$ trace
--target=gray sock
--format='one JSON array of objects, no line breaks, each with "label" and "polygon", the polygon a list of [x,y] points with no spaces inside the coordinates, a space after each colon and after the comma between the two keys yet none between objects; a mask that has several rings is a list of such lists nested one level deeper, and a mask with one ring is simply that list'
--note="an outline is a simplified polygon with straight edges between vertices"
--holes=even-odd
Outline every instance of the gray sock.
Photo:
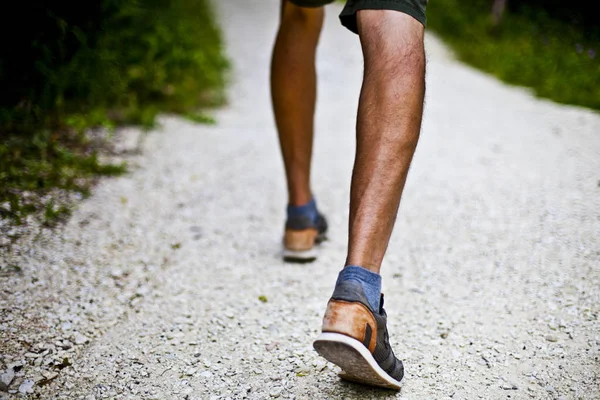
[{"label": "gray sock", "polygon": [[375,312],[379,313],[381,290],[381,276],[377,274],[359,266],[347,266],[339,273],[336,286],[343,281],[351,280],[359,282],[362,285],[364,292],[371,307]]}]

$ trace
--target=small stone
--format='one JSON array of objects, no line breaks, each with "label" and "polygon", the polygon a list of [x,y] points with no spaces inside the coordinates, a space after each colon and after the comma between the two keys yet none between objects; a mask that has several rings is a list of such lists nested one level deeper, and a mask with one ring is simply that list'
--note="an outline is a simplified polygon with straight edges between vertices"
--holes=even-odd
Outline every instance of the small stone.
[{"label": "small stone", "polygon": [[32,380],[25,380],[19,387],[18,391],[22,394],[29,394],[33,393],[33,389],[34,381]]},{"label": "small stone", "polygon": [[311,370],[307,367],[303,365],[302,365],[295,369],[296,376],[301,377],[309,375],[310,371]]},{"label": "small stone", "polygon": [[69,341],[64,339],[60,345],[61,348],[65,350],[69,349],[73,347],[73,344]]},{"label": "small stone", "polygon": [[121,269],[115,268],[110,272],[110,276],[115,279],[121,278],[123,276],[123,272]]},{"label": "small stone", "polygon": [[283,391],[283,388],[280,386],[275,386],[277,387],[273,387],[269,392],[269,394],[270,396],[275,398],[280,397]]},{"label": "small stone", "polygon": [[269,351],[273,350],[274,348],[278,347],[279,343],[277,342],[272,342],[270,343],[265,345],[266,350]]},{"label": "small stone", "polygon": [[80,333],[76,332],[74,336],[74,341],[76,345],[82,345],[88,342],[89,339],[85,336]]},{"label": "small stone", "polygon": [[503,383],[501,386],[502,389],[507,390],[518,390],[518,388],[515,384],[511,383]]},{"label": "small stone", "polygon": [[9,369],[13,369],[14,370],[15,368],[22,367],[23,365],[22,361],[18,360],[19,361],[16,361],[7,365],[8,370]]},{"label": "small stone", "polygon": [[43,377],[47,380],[51,380],[56,378],[58,375],[58,373],[57,372],[49,371],[42,371],[42,373]]},{"label": "small stone", "polygon": [[552,335],[548,335],[544,338],[548,341],[553,342],[557,342],[558,340],[558,338],[556,336]]},{"label": "small stone", "polygon": [[563,320],[559,320],[558,325],[559,328],[566,328],[567,326],[566,322]]},{"label": "small stone", "polygon": [[14,378],[15,374],[13,369],[8,369],[7,371],[0,375],[0,390],[5,391],[7,391],[10,384]]},{"label": "small stone", "polygon": [[190,368],[185,371],[185,375],[189,376],[193,376],[196,373],[197,369],[195,368]]},{"label": "small stone", "polygon": [[212,377],[212,373],[209,371],[203,371],[200,375],[201,377],[208,378]]},{"label": "small stone", "polygon": [[35,353],[28,352],[23,355],[27,358],[37,358],[39,354]]}]

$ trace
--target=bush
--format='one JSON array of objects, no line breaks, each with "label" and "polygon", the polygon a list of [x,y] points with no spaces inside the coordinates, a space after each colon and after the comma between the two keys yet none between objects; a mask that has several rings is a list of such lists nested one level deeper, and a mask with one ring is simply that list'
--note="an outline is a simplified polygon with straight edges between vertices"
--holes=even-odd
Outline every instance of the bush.
[{"label": "bush", "polygon": [[[2,23],[0,67],[0,173],[0,218],[9,217],[19,223],[29,212],[47,210],[46,204],[54,199],[38,200],[52,189],[73,190],[86,194],[92,175],[122,173],[124,165],[102,165],[98,160],[95,146],[85,134],[88,129],[100,126],[111,128],[119,124],[131,123],[152,126],[158,112],[175,112],[198,117],[198,107],[221,103],[227,63],[222,51],[221,38],[206,0],[103,0],[95,2],[34,1],[14,3],[4,17],[20,23]],[[23,197],[24,191],[37,193],[31,201]]]},{"label": "bush", "polygon": [[600,109],[600,54],[596,54],[600,40],[600,30],[584,13],[585,7],[571,7],[571,11],[561,13],[551,6],[552,1],[532,0],[521,2],[509,2],[509,8],[498,26],[493,26],[490,13],[491,0],[473,0],[466,8],[460,0],[438,0],[431,3],[428,9],[428,26],[450,44],[462,60],[491,73],[508,82],[533,88],[537,95],[560,102]]}]

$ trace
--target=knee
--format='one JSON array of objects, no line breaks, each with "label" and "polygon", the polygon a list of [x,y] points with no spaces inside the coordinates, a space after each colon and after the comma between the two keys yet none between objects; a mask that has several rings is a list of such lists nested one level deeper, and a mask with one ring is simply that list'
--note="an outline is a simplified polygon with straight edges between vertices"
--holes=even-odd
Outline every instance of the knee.
[{"label": "knee", "polygon": [[323,21],[324,13],[323,7],[310,8],[297,6],[287,0],[282,11],[281,24],[296,24],[305,26],[307,28],[316,28],[320,29]]},{"label": "knee", "polygon": [[364,10],[359,12],[357,18],[359,34],[364,55],[366,72],[373,69],[385,73],[386,77],[403,76],[414,73],[423,75],[425,63],[424,42],[424,30],[423,25],[413,18],[400,12],[385,10]]}]

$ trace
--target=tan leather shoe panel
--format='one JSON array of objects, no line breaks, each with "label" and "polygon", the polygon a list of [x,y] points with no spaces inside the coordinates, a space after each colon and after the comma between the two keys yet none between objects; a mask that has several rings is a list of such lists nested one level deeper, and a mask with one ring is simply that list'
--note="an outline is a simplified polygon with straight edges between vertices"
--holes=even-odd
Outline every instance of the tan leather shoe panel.
[{"label": "tan leather shoe panel", "polygon": [[323,321],[322,332],[331,332],[344,334],[358,340],[363,343],[365,342],[366,328],[367,324],[371,327],[371,333],[368,348],[371,353],[375,350],[377,334],[377,324],[373,316],[366,306],[360,303],[331,299],[328,304]]},{"label": "tan leather shoe panel", "polygon": [[289,229],[285,231],[284,240],[284,245],[287,249],[297,251],[302,251],[311,249],[315,244],[315,240],[319,232],[315,229],[295,230],[289,230]]}]

